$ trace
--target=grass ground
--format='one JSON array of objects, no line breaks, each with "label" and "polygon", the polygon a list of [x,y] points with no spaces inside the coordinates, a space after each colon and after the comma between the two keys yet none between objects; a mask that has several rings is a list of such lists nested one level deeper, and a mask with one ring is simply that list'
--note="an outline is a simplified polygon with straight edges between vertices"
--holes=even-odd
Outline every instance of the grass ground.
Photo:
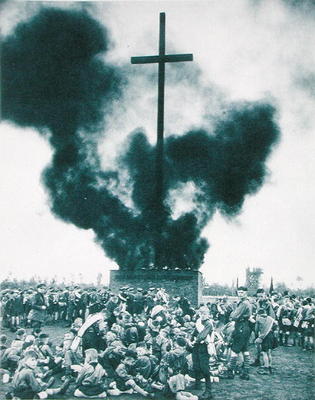
[{"label": "grass ground", "polygon": [[[271,376],[262,376],[258,374],[256,368],[250,368],[250,381],[242,381],[237,377],[233,380],[222,380],[218,383],[213,384],[213,390],[216,400],[315,400],[314,369],[314,353],[308,352],[303,352],[299,347],[280,347],[273,351],[274,365],[274,374]],[[48,333],[55,344],[61,343],[66,328],[58,326],[57,327],[47,326],[43,330]],[[125,395],[112,398],[119,400],[140,400],[140,396],[134,395]],[[0,388],[0,399],[4,399],[4,395],[8,389],[8,385],[2,385]],[[3,328],[1,333],[6,334],[12,340],[13,334]],[[72,399],[72,395],[68,394],[63,397],[63,399]],[[157,400],[164,400],[160,396]]]}]

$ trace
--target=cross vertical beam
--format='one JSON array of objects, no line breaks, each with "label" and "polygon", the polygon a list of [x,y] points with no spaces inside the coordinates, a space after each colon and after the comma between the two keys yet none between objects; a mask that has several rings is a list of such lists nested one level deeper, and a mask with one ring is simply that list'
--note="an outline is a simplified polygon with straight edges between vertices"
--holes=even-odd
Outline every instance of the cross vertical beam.
[{"label": "cross vertical beam", "polygon": [[160,60],[158,66],[158,102],[157,125],[157,134],[156,157],[156,188],[157,204],[157,208],[161,208],[158,211],[162,212],[163,208],[164,192],[164,147],[164,111],[165,89],[165,63],[162,59],[163,56],[165,56],[165,13],[160,13],[159,40],[159,54]]},{"label": "cross vertical beam", "polygon": [[[157,130],[157,136],[158,140],[163,142],[164,130],[164,108],[165,86],[165,61],[159,61],[158,74],[158,107]],[[159,57],[165,56],[165,13],[160,13],[160,23],[159,46]]]},{"label": "cross vertical beam", "polygon": [[165,62],[172,62],[193,61],[193,54],[187,54],[165,55],[165,22],[166,20],[165,13],[160,13],[159,36],[159,54],[152,56],[131,57],[131,64],[139,64],[158,63],[158,101],[157,124],[156,164],[155,166],[156,180],[156,193],[154,205],[156,216],[156,225],[154,234],[155,268],[161,268],[162,254],[163,245],[161,240],[162,236],[163,223],[165,220],[165,214],[164,199],[165,195],[164,182],[164,113],[165,83]]}]

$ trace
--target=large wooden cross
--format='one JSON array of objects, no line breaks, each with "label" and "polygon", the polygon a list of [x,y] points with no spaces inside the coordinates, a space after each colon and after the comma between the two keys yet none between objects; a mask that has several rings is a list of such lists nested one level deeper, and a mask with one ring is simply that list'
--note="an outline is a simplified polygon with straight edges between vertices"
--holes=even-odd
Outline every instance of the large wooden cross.
[{"label": "large wooden cross", "polygon": [[164,154],[164,110],[165,76],[165,63],[170,62],[193,61],[193,54],[179,54],[173,55],[165,54],[165,13],[160,13],[159,40],[159,55],[131,57],[131,64],[141,64],[158,63],[158,102],[157,125],[156,163],[156,194],[155,203],[156,211],[163,213],[164,189],[163,180],[164,182],[163,162]]}]

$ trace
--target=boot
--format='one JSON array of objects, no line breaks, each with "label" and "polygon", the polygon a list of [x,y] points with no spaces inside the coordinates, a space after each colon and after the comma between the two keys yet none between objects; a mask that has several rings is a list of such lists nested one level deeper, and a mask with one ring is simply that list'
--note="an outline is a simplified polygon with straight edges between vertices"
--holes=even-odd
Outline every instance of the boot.
[{"label": "boot", "polygon": [[211,383],[210,378],[206,378],[205,390],[199,397],[200,400],[209,400],[213,399],[212,391],[212,387]]},{"label": "boot", "polygon": [[234,379],[234,375],[233,371],[229,369],[230,370],[227,370],[220,374],[219,377],[222,379]]},{"label": "boot", "polygon": [[269,368],[267,367],[263,367],[257,370],[257,372],[258,374],[263,375],[267,375],[271,374],[269,372]]},{"label": "boot", "polygon": [[260,364],[260,359],[258,358],[256,358],[254,362],[250,364],[250,366],[257,367],[258,367],[262,364]]},{"label": "boot", "polygon": [[249,380],[249,373],[248,368],[244,368],[240,376],[240,379],[245,380]]}]

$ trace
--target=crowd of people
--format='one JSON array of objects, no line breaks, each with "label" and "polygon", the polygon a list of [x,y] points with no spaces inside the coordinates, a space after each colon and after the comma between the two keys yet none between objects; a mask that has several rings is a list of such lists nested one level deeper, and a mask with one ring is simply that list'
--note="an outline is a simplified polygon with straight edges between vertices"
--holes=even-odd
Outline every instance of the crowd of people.
[{"label": "crowd of people", "polygon": [[[1,353],[0,357],[2,382],[8,385],[7,398],[22,399],[45,398],[62,394],[85,398],[102,398],[128,393],[136,393],[144,397],[167,396],[180,400],[213,399],[212,384],[220,379],[233,379],[237,376],[243,380],[250,380],[250,369],[257,367],[257,373],[264,375],[273,375],[272,350],[279,346],[298,346],[305,351],[313,351],[315,304],[313,298],[299,298],[286,292],[266,294],[263,289],[258,289],[255,297],[248,297],[246,287],[238,287],[236,300],[223,297],[194,308],[184,296],[170,297],[163,288],[150,288],[146,291],[140,288],[122,287],[117,294],[106,288],[98,289],[75,286],[61,289],[40,284],[35,289],[21,290],[4,290],[1,294],[1,321],[3,329],[14,331],[15,339],[9,344],[8,335],[2,334],[0,338]],[[55,343],[45,329],[48,324],[63,325],[66,330],[60,343]],[[249,344],[254,343],[254,358],[250,359]]]}]

